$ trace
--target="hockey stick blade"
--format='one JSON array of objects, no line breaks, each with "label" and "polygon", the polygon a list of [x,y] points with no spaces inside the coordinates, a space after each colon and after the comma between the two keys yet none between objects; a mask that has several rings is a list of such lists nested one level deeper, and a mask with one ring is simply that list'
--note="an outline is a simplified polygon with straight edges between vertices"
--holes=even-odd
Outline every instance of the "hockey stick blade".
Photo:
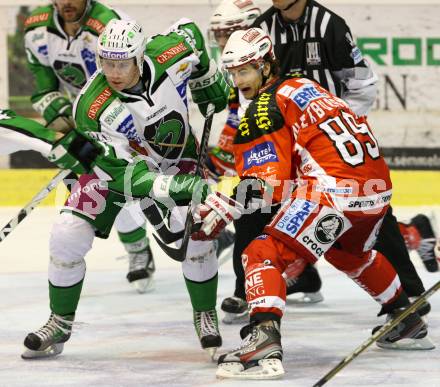
[{"label": "hockey stick blade", "polygon": [[370,337],[366,340],[352,352],[338,363],[335,367],[313,385],[313,387],[319,387],[325,384],[360,354],[375,342],[388,333],[405,318],[416,310],[430,297],[438,290],[440,289],[440,281],[439,281],[421,295],[399,315],[393,319],[387,322]]},{"label": "hockey stick blade", "polygon": [[[183,262],[185,259],[192,228],[193,224],[192,211],[192,204],[190,201],[188,207],[184,229],[184,233],[181,246],[178,248],[173,248],[167,245],[154,235],[155,238],[159,245],[166,254],[173,259],[179,262]],[[199,153],[196,166],[195,175],[200,175],[200,171],[203,159],[205,159],[208,146],[208,141],[211,129],[213,117],[215,112],[215,107],[213,104],[209,104],[207,108],[207,113],[204,124]]]},{"label": "hockey stick blade", "polygon": [[179,248],[173,248],[169,246],[165,243],[158,237],[154,234],[153,235],[154,237],[159,246],[168,256],[174,260],[179,262],[183,262],[185,258],[185,256],[184,255],[182,260],[181,249]]},{"label": "hockey stick blade", "polygon": [[0,242],[4,240],[17,226],[21,222],[26,218],[39,203],[45,199],[48,195],[62,180],[68,176],[72,172],[69,170],[63,170],[53,177],[51,181],[34,196],[29,203],[22,208],[17,215],[6,224],[0,231]]}]

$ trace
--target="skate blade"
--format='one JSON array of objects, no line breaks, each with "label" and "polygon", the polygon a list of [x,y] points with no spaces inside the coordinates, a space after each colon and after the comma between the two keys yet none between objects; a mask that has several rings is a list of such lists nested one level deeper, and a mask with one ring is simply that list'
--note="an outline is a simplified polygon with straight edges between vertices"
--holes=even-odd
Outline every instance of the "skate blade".
[{"label": "skate blade", "polygon": [[435,348],[434,343],[427,337],[419,339],[414,339],[408,338],[402,339],[394,343],[390,343],[376,342],[377,346],[384,349],[401,350],[431,350]]},{"label": "skate blade", "polygon": [[324,299],[320,291],[316,292],[308,293],[303,293],[300,297],[292,298],[287,298],[287,303],[290,304],[298,304],[302,305],[309,304],[313,304],[318,303],[323,301]]},{"label": "skate blade", "polygon": [[211,347],[209,348],[203,348],[207,353],[212,361],[217,361],[218,356],[216,356],[216,354],[218,347]]},{"label": "skate blade", "polygon": [[231,313],[225,312],[224,318],[222,320],[223,323],[228,325],[235,324],[241,324],[248,323],[249,321],[249,313],[250,312],[246,311],[242,313]]},{"label": "skate blade", "polygon": [[153,278],[149,278],[141,279],[134,281],[130,283],[139,294],[143,294],[152,291],[154,288],[154,283]]},{"label": "skate blade", "polygon": [[57,343],[59,344],[54,344],[50,346],[44,350],[40,351],[33,350],[26,348],[25,347],[25,351],[21,354],[22,359],[28,360],[29,359],[46,358],[55,356],[63,352],[64,343]]},{"label": "skate blade", "polygon": [[282,363],[279,359],[263,359],[258,361],[258,365],[247,369],[239,362],[232,362],[219,364],[216,373],[216,377],[220,379],[228,378],[237,379],[260,380],[277,379],[282,377],[285,373]]}]

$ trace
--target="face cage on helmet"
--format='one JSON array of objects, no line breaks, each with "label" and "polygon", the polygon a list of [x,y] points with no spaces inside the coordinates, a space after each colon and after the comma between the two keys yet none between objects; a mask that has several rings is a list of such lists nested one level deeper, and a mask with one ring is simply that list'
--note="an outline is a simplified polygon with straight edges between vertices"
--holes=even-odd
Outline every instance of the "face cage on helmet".
[{"label": "face cage on helmet", "polygon": [[261,58],[257,60],[252,60],[248,62],[235,66],[227,67],[223,65],[221,69],[224,76],[224,78],[229,87],[235,88],[236,86],[233,80],[233,78],[229,71],[230,70],[250,64],[251,65],[258,71],[260,71],[264,79],[263,71],[264,63],[265,63],[264,59]]},{"label": "face cage on helmet", "polygon": [[[143,71],[143,52],[142,54],[142,60],[141,58],[140,60],[141,56],[139,55],[124,59],[125,60],[133,59],[135,60],[135,64],[138,68],[140,77],[142,77]],[[103,71],[102,62],[101,64],[102,59],[108,59],[102,57],[98,54],[96,63],[97,67],[98,70]]]}]

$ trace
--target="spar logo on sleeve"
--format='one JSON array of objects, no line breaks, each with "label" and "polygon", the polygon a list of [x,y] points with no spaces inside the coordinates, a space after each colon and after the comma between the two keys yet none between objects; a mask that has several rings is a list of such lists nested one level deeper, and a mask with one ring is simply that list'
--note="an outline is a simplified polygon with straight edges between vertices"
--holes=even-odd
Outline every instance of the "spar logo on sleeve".
[{"label": "spar logo on sleeve", "polygon": [[295,199],[282,217],[275,226],[275,230],[276,229],[286,234],[290,237],[295,237],[298,233],[302,225],[305,223],[307,219],[313,212],[318,205],[317,203],[316,203],[301,199]]},{"label": "spar logo on sleeve", "polygon": [[325,94],[320,92],[315,86],[311,85],[307,85],[302,87],[301,87],[293,92],[290,96],[290,98],[303,112],[310,102],[319,98],[327,96]]},{"label": "spar logo on sleeve", "polygon": [[269,162],[278,162],[279,160],[273,142],[268,141],[256,145],[249,150],[243,153],[244,166],[245,171],[253,166],[257,167],[265,164]]}]

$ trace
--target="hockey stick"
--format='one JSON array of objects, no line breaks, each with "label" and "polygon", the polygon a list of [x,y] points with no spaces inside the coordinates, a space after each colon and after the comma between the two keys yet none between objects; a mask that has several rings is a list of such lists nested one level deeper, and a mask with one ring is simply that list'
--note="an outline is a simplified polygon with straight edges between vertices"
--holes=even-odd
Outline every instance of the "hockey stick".
[{"label": "hockey stick", "polygon": [[[173,259],[179,262],[183,262],[185,260],[192,227],[192,202],[190,202],[188,206],[182,242],[180,248],[173,248],[167,245],[154,234],[153,235],[159,245],[166,254]],[[201,166],[203,161],[206,157],[206,153],[208,148],[208,141],[211,129],[213,117],[215,112],[215,106],[210,103],[207,108],[207,113],[204,124],[199,153],[196,166],[195,175],[200,175]]]},{"label": "hockey stick", "polygon": [[28,204],[21,209],[17,215],[6,224],[0,231],[0,242],[4,240],[17,226],[24,218],[28,216],[37,205],[48,196],[48,195],[64,178],[68,176],[71,172],[70,170],[63,170],[53,177],[51,181],[34,196]]},{"label": "hockey stick", "polygon": [[421,295],[399,315],[393,319],[387,322],[369,338],[366,340],[352,352],[342,360],[331,370],[317,382],[312,387],[319,387],[325,384],[347,365],[366,349],[379,339],[388,333],[405,318],[410,314],[416,310],[431,296],[440,288],[440,281],[439,281]]}]

